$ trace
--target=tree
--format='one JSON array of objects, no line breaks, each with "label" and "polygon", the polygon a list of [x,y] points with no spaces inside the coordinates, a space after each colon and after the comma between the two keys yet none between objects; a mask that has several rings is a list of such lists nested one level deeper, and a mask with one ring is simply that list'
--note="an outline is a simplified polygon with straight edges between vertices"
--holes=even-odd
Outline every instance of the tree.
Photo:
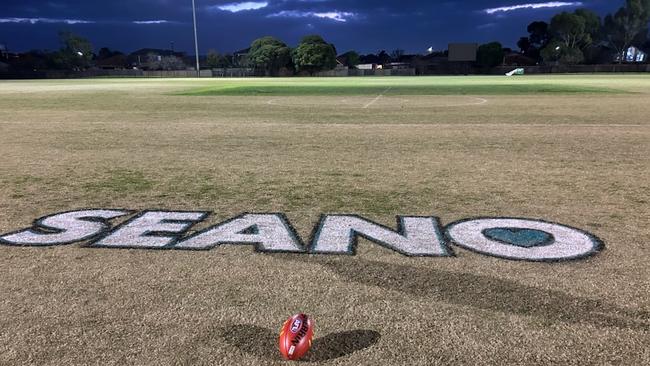
[{"label": "tree", "polygon": [[586,43],[590,43],[589,35],[585,32],[586,26],[586,21],[583,17],[567,12],[562,12],[553,17],[550,24],[550,30],[554,37],[563,43],[566,48],[572,49],[580,47]]},{"label": "tree", "polygon": [[548,23],[541,21],[536,21],[528,24],[527,30],[529,34],[529,38],[532,45],[538,49],[544,48],[549,42],[551,37],[549,31],[549,27]]},{"label": "tree", "polygon": [[477,65],[484,67],[494,67],[499,65],[503,63],[504,51],[501,43],[497,42],[493,42],[481,45],[478,49],[477,54]]},{"label": "tree", "polygon": [[14,59],[13,58],[9,60],[13,68],[20,70],[28,70],[30,71],[43,70],[56,67],[55,62],[56,56],[58,52],[54,53],[50,53],[40,50],[32,50],[22,54],[18,57]]},{"label": "tree", "polygon": [[561,64],[571,64],[569,65],[579,64],[583,63],[585,59],[584,54],[582,50],[578,48],[569,48],[565,49],[561,52],[561,56],[559,60]]},{"label": "tree", "polygon": [[317,35],[311,35],[303,38],[298,46],[293,53],[293,61],[298,71],[308,71],[312,76],[315,72],[334,69],[336,66],[336,53],[334,47],[330,44],[324,41],[322,37]]},{"label": "tree", "polygon": [[646,54],[650,54],[650,40],[647,40],[641,47],[641,48]]},{"label": "tree", "polygon": [[123,55],[123,53],[119,51],[111,51],[108,47],[104,47],[99,50],[99,51],[96,56],[97,61],[98,60],[102,60],[121,55]]},{"label": "tree", "polygon": [[73,33],[68,31],[61,31],[59,34],[61,44],[61,48],[54,56],[55,65],[60,68],[65,69],[73,69],[77,70],[89,67],[93,58],[93,47],[89,40]]},{"label": "tree", "polygon": [[606,16],[604,21],[603,28],[604,38],[607,43],[618,55],[619,62],[623,62],[627,49],[635,43],[640,41],[640,38],[647,36],[647,28],[650,17],[650,0],[626,0],[626,4],[615,13]]},{"label": "tree", "polygon": [[585,32],[591,37],[591,41],[595,41],[599,36],[601,30],[602,24],[600,16],[594,12],[590,10],[586,9],[577,9],[574,14],[584,19],[585,25]]},{"label": "tree", "polygon": [[360,62],[360,56],[357,52],[353,51],[349,51],[340,56],[340,57],[345,66],[352,68],[356,67]]},{"label": "tree", "polygon": [[271,36],[268,36],[257,39],[252,43],[248,56],[248,60],[249,64],[264,71],[266,75],[277,75],[280,69],[286,67],[290,67],[291,63],[291,50],[285,43]]},{"label": "tree", "polygon": [[220,68],[227,68],[231,66],[231,62],[229,56],[219,54],[216,50],[209,50],[206,59],[206,63],[209,69]]},{"label": "tree", "polygon": [[527,28],[529,35],[528,37],[521,37],[517,44],[524,55],[540,62],[540,50],[546,47],[551,37],[548,30],[548,23],[541,21],[536,21],[529,24]]},{"label": "tree", "polygon": [[584,62],[585,58],[583,51],[579,48],[575,47],[567,47],[565,43],[558,39],[554,39],[540,52],[545,62],[558,62],[562,64],[579,64]]},{"label": "tree", "polygon": [[102,47],[99,51],[97,55],[96,54],[96,59],[100,60],[107,59],[113,56],[113,53],[110,49],[106,47]]},{"label": "tree", "polygon": [[532,43],[531,43],[529,38],[527,37],[521,37],[517,43],[517,48],[518,46],[521,51],[521,52],[525,54],[528,53],[532,46]]},{"label": "tree", "polygon": [[562,55],[562,49],[564,45],[558,40],[552,40],[539,52],[545,63],[551,62],[555,62],[559,61]]},{"label": "tree", "polygon": [[399,61],[401,57],[405,54],[405,51],[402,49],[396,49],[391,52],[391,57],[395,62]]},{"label": "tree", "polygon": [[381,50],[377,55],[377,56],[379,59],[379,63],[383,65],[384,64],[390,63],[392,60],[391,56],[384,50]]},{"label": "tree", "polygon": [[160,66],[162,70],[183,70],[187,69],[187,65],[185,63],[181,58],[176,56],[170,55],[171,56],[166,56],[162,57],[160,62]]},{"label": "tree", "polygon": [[585,61],[585,54],[589,55],[591,61],[600,58],[596,49],[590,49],[593,42],[598,39],[601,28],[601,18],[595,13],[586,9],[578,9],[573,13],[563,12],[554,16],[551,21],[549,29],[553,37],[553,41],[545,48],[543,53],[545,61],[558,61],[564,64],[577,64]]},{"label": "tree", "polygon": [[545,48],[543,53],[545,61],[558,61],[564,64],[575,64],[584,62],[585,58],[583,51],[592,44],[593,38],[597,36],[600,28],[600,18],[595,13],[583,9],[579,9],[573,13],[563,12],[556,15],[552,18],[550,25],[550,32],[553,36],[553,42],[549,43]]},{"label": "tree", "polygon": [[602,22],[599,15],[587,9],[579,9],[574,12],[574,14],[584,19],[585,23],[585,32],[587,35],[581,48],[583,55],[584,61],[588,63],[598,63],[602,62],[604,54],[604,50],[601,43],[602,37],[601,31],[602,29]]}]

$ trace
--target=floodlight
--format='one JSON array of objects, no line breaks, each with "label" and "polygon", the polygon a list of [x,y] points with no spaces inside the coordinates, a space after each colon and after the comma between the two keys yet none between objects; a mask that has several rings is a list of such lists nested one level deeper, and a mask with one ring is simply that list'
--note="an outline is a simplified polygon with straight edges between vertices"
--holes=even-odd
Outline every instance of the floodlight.
[{"label": "floodlight", "polygon": [[196,59],[196,67],[197,77],[200,77],[200,69],[199,58],[198,43],[197,28],[196,13],[195,0],[192,0],[193,21],[194,31],[195,55]]}]

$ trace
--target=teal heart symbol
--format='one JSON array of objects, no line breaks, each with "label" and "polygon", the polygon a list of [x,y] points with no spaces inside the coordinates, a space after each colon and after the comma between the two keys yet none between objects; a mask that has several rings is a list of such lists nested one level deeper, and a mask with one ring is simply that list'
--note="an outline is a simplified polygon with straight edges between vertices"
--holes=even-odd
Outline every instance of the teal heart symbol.
[{"label": "teal heart symbol", "polygon": [[483,231],[483,233],[487,238],[501,242],[510,245],[528,248],[547,245],[551,244],[554,240],[553,236],[546,232],[532,229],[510,228],[491,228]]}]

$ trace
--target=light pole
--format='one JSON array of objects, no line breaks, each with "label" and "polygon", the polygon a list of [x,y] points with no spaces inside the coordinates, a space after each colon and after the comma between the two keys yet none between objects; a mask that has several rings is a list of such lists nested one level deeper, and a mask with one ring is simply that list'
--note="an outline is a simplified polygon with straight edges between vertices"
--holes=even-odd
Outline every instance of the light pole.
[{"label": "light pole", "polygon": [[199,58],[198,43],[197,28],[196,15],[195,0],[192,0],[193,19],[194,33],[195,52],[196,60],[196,66],[197,78],[200,77],[200,69]]}]

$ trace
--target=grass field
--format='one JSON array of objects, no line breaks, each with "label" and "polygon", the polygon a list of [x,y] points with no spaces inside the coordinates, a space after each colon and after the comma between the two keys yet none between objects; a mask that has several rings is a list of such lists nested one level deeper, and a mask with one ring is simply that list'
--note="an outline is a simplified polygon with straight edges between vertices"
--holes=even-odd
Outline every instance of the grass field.
[{"label": "grass field", "polygon": [[603,239],[607,249],[590,259],[559,263],[535,263],[497,259],[454,248],[455,258],[409,258],[361,239],[356,256],[308,256],[255,254],[251,246],[225,246],[202,252],[91,249],[76,244],[44,248],[0,246],[0,364],[79,365],[168,364],[283,365],[275,341],[283,320],[301,310],[316,318],[316,340],[308,362],[332,365],[400,365],[609,364],[640,365],[650,363],[650,274],[648,244],[650,237],[650,75],[577,75],[573,76],[292,79],[109,79],[0,82],[0,234],[30,226],[35,217],[84,207],[214,211],[197,230],[245,212],[285,212],[301,235],[307,237],[322,213],[356,213],[394,228],[397,214],[439,216],[443,224],[474,216],[510,216],[546,219],[586,230]]}]

